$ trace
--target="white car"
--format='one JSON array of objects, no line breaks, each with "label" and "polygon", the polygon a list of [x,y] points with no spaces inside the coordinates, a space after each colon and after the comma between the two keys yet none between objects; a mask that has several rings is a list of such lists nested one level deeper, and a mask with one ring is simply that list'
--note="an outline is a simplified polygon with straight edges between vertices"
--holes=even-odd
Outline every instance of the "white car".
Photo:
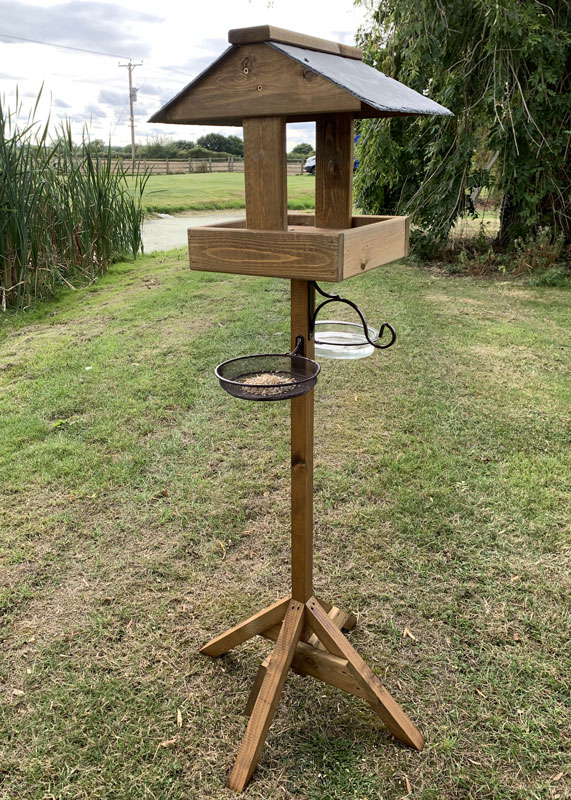
[{"label": "white car", "polygon": [[[304,170],[308,173],[314,175],[316,167],[316,155],[308,156],[304,166]],[[353,172],[355,172],[359,165],[359,160],[355,158],[353,166]],[[358,144],[361,135],[357,134],[354,139],[354,144]]]},{"label": "white car", "polygon": [[315,174],[316,155],[313,155],[308,157],[306,161],[304,166],[304,170],[310,174]]}]

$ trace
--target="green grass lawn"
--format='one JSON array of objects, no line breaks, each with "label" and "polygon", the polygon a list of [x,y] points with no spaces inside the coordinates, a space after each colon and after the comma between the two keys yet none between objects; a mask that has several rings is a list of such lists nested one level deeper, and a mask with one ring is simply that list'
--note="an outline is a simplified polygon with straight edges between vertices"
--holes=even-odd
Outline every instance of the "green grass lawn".
[{"label": "green grass lawn", "polygon": [[[144,197],[144,205],[147,212],[157,212],[170,213],[188,210],[199,210],[245,208],[244,191],[244,173],[205,173],[203,174],[191,174],[151,176],[148,181]],[[288,176],[288,208],[299,210],[314,208],[315,178],[309,175]]]},{"label": "green grass lawn", "polygon": [[[289,404],[249,404],[222,393],[212,373],[217,362],[237,354],[288,350],[288,284],[284,281],[189,272],[182,250],[116,266],[99,282],[25,314],[0,317],[0,573],[2,577],[0,787],[2,800],[143,800],[230,800],[225,781],[247,722],[241,713],[259,662],[271,645],[253,640],[216,661],[198,655],[201,643],[288,590]],[[365,703],[313,680],[290,676],[247,798],[299,800],[398,800],[411,788],[415,800],[539,800],[568,797],[569,677],[568,579],[569,575],[569,294],[560,290],[446,277],[396,263],[344,283],[343,293],[361,304],[373,324],[387,318],[399,333],[394,349],[355,363],[324,361],[316,392],[316,591],[359,616],[351,640],[428,738],[420,755],[396,743]]]}]

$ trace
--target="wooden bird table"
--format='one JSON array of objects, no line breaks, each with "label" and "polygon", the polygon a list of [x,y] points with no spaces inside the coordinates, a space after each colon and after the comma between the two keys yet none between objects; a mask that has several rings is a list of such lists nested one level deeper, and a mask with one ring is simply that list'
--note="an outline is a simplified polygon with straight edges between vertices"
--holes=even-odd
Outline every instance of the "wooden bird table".
[{"label": "wooden bird table", "polygon": [[[207,643],[200,651],[215,658],[257,634],[276,641],[274,650],[261,666],[247,705],[250,719],[229,779],[230,789],[241,792],[253,774],[276,709],[289,668],[300,674],[312,676],[366,700],[397,739],[419,750],[423,748],[424,738],[347,640],[341,629],[350,629],[356,624],[356,617],[313,596],[313,465],[314,389],[291,401],[291,594]],[[245,180],[247,228],[258,231],[287,231],[287,204],[285,142],[285,119],[281,117],[244,119]],[[352,212],[353,122],[351,115],[338,113],[319,120],[317,124],[316,207],[315,228],[351,229]],[[304,339],[304,356],[314,358],[314,346],[309,329],[314,300],[311,282],[306,279],[292,279],[291,284],[291,348],[299,335]]]},{"label": "wooden bird table", "polygon": [[[195,124],[244,125],[246,221],[188,230],[190,263],[192,269],[287,278],[291,280],[291,349],[302,337],[304,357],[314,359],[314,344],[311,329],[314,306],[314,280],[339,281],[407,255],[409,220],[405,217],[361,217],[352,215],[354,118],[450,113],[444,108],[362,63],[359,49],[267,26],[229,31],[230,48],[209,68],[151,118],[152,122]],[[355,627],[356,617],[313,595],[313,467],[314,389],[291,399],[291,593],[208,642],[200,651],[215,658],[257,634],[276,642],[271,654],[260,667],[247,704],[250,719],[229,779],[230,788],[241,793],[255,770],[289,670],[311,676],[367,701],[393,735],[401,742],[421,751],[424,745],[422,735],[341,632]],[[317,120],[315,217],[287,214],[286,121]]]}]

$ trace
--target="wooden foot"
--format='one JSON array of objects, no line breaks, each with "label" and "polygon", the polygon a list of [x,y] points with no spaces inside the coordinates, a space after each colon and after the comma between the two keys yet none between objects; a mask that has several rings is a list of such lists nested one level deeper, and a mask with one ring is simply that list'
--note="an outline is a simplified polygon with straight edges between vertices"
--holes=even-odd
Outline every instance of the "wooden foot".
[{"label": "wooden foot", "polygon": [[283,620],[290,601],[289,596],[280,600],[240,623],[219,636],[213,639],[203,646],[200,651],[203,654],[215,657],[219,656],[238,645],[269,628],[279,623]]},{"label": "wooden foot", "polygon": [[229,788],[240,793],[249,781],[255,769],[270,726],[304,625],[305,608],[302,602],[290,600],[281,629],[257,698],[229,780]]},{"label": "wooden foot", "polygon": [[308,623],[318,638],[332,654],[346,661],[349,670],[365,691],[367,700],[390,731],[398,740],[420,751],[424,746],[424,738],[407,716],[341,632],[333,623],[317,600],[312,597],[306,605]]}]

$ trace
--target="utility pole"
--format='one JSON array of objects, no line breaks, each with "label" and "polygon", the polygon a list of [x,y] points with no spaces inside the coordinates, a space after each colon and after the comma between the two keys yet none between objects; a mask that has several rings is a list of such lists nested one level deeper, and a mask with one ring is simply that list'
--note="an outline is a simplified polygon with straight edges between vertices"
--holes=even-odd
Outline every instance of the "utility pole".
[{"label": "utility pole", "polygon": [[126,67],[128,70],[129,92],[130,112],[131,142],[132,166],[132,170],[134,170],[135,158],[135,143],[134,120],[134,100],[136,100],[136,89],[133,89],[132,82],[132,73],[135,68],[143,64],[143,62],[133,63],[130,58],[128,64],[123,64],[119,63],[119,67]]}]

